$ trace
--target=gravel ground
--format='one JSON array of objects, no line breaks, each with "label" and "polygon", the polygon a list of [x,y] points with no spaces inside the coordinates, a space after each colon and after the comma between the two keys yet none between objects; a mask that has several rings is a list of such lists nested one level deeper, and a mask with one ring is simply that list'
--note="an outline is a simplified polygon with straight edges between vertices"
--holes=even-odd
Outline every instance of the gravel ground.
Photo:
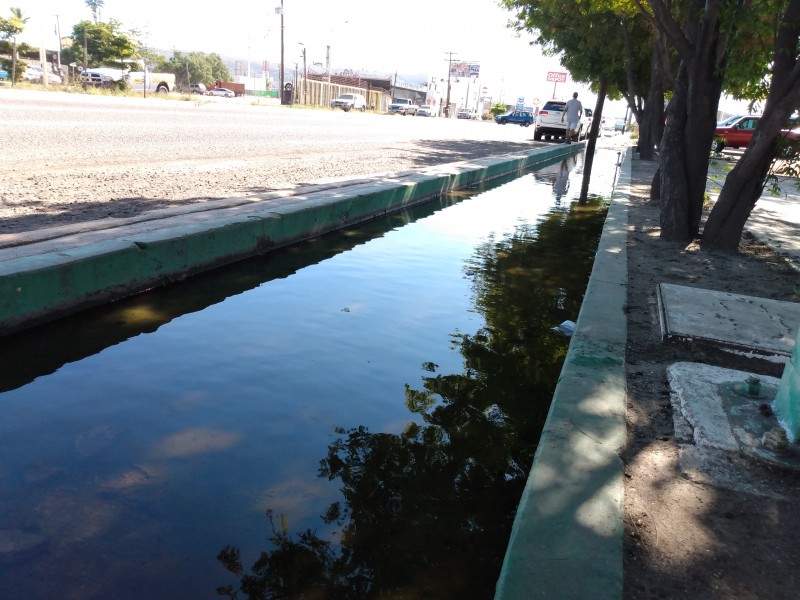
[{"label": "gravel ground", "polygon": [[0,233],[15,233],[112,217],[131,217],[149,210],[288,189],[335,179],[383,175],[532,148],[532,129],[490,122],[290,108],[246,98],[202,98],[178,100],[109,97],[57,92],[14,90],[0,87],[0,119],[6,132],[0,140]]}]

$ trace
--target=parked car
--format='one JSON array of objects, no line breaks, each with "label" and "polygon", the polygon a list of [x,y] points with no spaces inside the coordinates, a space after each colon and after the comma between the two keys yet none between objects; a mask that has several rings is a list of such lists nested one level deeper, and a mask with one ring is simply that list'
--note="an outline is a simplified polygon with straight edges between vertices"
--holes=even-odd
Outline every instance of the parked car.
[{"label": "parked car", "polygon": [[417,112],[417,116],[436,117],[437,115],[436,111],[432,105],[425,104],[420,106]]},{"label": "parked car", "polygon": [[725,147],[740,148],[748,145],[759,122],[761,115],[740,115],[717,124],[715,131],[715,137],[712,143],[712,150],[715,152],[721,152]]},{"label": "parked car", "polygon": [[235,95],[234,91],[227,88],[213,88],[206,91],[204,95],[213,96],[221,96],[227,98],[235,97],[233,96]]},{"label": "parked car", "polygon": [[495,116],[495,122],[499,124],[504,125],[509,123],[518,124],[521,126],[526,127],[530,126],[534,121],[533,113],[531,111],[523,110],[515,110],[508,113]]},{"label": "parked car", "polygon": [[478,119],[478,113],[474,110],[469,109],[465,108],[460,110],[457,114],[457,118],[462,119]]},{"label": "parked car", "polygon": [[26,67],[22,77],[27,81],[33,83],[41,83],[42,79],[42,72],[41,68],[34,66],[30,65]]},{"label": "parked car", "polygon": [[331,102],[331,108],[341,108],[345,113],[352,109],[359,110],[363,113],[366,109],[366,100],[363,95],[354,93],[347,93],[342,94]]},{"label": "parked car", "polygon": [[7,71],[0,69],[0,80],[7,80],[9,77],[9,75]]},{"label": "parked car", "polygon": [[190,93],[204,94],[208,91],[206,87],[203,83],[192,83],[189,87]]},{"label": "parked car", "polygon": [[[567,130],[567,123],[561,120],[562,114],[564,112],[566,101],[556,100],[551,100],[546,102],[537,115],[536,120],[536,129],[534,135],[534,139],[538,141],[543,137],[548,140],[552,138],[565,138]],[[592,120],[592,110],[585,107],[580,121],[578,131],[575,137],[579,140],[585,139],[588,135]]]}]

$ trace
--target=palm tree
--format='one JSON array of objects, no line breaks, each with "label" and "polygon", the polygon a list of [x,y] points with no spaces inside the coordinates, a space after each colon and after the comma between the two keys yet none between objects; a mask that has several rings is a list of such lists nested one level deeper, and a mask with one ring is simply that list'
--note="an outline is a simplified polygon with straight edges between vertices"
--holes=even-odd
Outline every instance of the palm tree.
[{"label": "palm tree", "polygon": [[93,17],[94,23],[97,24],[100,10],[104,5],[104,0],[85,0],[85,4],[89,7],[92,13]]},{"label": "palm tree", "polygon": [[16,35],[24,30],[24,26],[28,22],[29,18],[23,16],[21,9],[17,7],[12,7],[10,10],[12,15],[8,22],[15,31],[15,32],[12,36],[12,72],[11,76],[12,86],[16,83],[17,46],[16,39]]}]

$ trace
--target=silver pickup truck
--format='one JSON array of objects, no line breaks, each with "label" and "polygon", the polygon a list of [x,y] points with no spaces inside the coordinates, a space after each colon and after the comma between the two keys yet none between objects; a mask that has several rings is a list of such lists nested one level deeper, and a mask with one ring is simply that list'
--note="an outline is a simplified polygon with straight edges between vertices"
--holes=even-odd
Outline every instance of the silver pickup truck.
[{"label": "silver pickup truck", "polygon": [[404,115],[411,114],[416,115],[418,108],[410,99],[394,99],[388,108],[388,114],[400,114]]}]

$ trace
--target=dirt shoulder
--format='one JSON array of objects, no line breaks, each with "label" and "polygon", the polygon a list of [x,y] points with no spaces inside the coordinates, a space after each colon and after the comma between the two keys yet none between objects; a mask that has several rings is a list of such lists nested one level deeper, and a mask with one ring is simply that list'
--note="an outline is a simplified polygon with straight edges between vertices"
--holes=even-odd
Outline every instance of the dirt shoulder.
[{"label": "dirt shoulder", "polygon": [[669,598],[794,598],[800,585],[800,548],[796,541],[800,533],[800,473],[783,471],[734,455],[721,458],[744,479],[759,481],[762,494],[747,493],[736,485],[724,486],[693,481],[681,473],[666,368],[676,361],[690,361],[780,378],[784,366],[689,343],[664,343],[661,338],[656,299],[656,284],[670,283],[800,303],[800,284],[797,273],[769,248],[747,235],[738,254],[719,253],[659,240],[659,205],[649,202],[650,183],[657,164],[634,160],[632,168],[628,242],[627,440],[622,456],[625,466],[624,599]]}]

